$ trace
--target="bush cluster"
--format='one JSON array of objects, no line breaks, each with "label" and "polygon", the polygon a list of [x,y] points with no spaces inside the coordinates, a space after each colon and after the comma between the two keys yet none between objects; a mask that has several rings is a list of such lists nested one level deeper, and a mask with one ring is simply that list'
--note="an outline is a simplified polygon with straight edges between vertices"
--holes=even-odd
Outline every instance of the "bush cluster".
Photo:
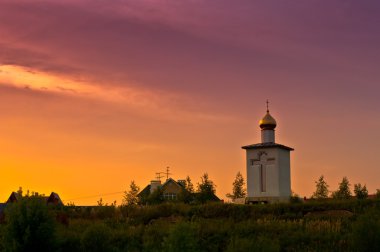
[{"label": "bush cluster", "polygon": [[[303,203],[263,205],[239,205],[216,203],[200,205],[172,204],[168,203],[150,206],[137,206],[65,207],[59,210],[50,208],[38,201],[25,201],[16,203],[7,209],[6,222],[0,225],[0,251],[185,251],[329,251],[380,251],[380,200],[338,200],[336,201],[314,201]],[[68,222],[61,222],[57,216],[67,216]]]}]

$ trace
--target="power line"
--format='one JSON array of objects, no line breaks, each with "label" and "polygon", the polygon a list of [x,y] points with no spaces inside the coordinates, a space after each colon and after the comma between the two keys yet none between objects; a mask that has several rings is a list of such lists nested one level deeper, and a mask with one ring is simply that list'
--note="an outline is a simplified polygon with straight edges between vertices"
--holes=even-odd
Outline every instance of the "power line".
[{"label": "power line", "polygon": [[82,199],[94,198],[98,197],[102,197],[107,196],[120,194],[125,192],[126,191],[122,191],[118,192],[108,193],[103,194],[88,196],[86,196],[75,198],[65,200],[63,200],[67,202],[70,201]]}]

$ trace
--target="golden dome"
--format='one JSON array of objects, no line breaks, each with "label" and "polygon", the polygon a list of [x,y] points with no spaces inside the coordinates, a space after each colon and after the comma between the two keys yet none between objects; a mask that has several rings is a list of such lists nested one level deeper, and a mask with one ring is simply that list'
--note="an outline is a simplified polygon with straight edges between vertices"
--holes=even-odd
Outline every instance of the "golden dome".
[{"label": "golden dome", "polygon": [[269,111],[267,111],[267,114],[260,120],[259,124],[260,128],[264,130],[264,129],[273,130],[276,128],[277,124],[275,119],[270,115]]}]

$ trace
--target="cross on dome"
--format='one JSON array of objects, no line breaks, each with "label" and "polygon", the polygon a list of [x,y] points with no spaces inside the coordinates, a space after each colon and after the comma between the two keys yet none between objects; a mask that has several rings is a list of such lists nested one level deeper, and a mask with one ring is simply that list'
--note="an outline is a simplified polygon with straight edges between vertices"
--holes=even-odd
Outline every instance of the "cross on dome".
[{"label": "cross on dome", "polygon": [[269,100],[267,100],[266,103],[267,108],[267,112],[265,116],[260,120],[259,125],[262,130],[274,130],[276,128],[277,124],[275,119],[270,115],[269,110]]}]

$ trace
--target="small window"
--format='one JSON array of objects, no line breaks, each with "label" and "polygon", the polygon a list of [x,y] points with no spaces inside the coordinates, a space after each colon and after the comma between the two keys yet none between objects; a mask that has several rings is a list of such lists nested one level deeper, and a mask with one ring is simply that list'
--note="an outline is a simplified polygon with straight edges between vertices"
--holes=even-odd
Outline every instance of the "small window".
[{"label": "small window", "polygon": [[173,193],[164,193],[163,196],[165,200],[176,200],[177,198],[177,194]]}]

